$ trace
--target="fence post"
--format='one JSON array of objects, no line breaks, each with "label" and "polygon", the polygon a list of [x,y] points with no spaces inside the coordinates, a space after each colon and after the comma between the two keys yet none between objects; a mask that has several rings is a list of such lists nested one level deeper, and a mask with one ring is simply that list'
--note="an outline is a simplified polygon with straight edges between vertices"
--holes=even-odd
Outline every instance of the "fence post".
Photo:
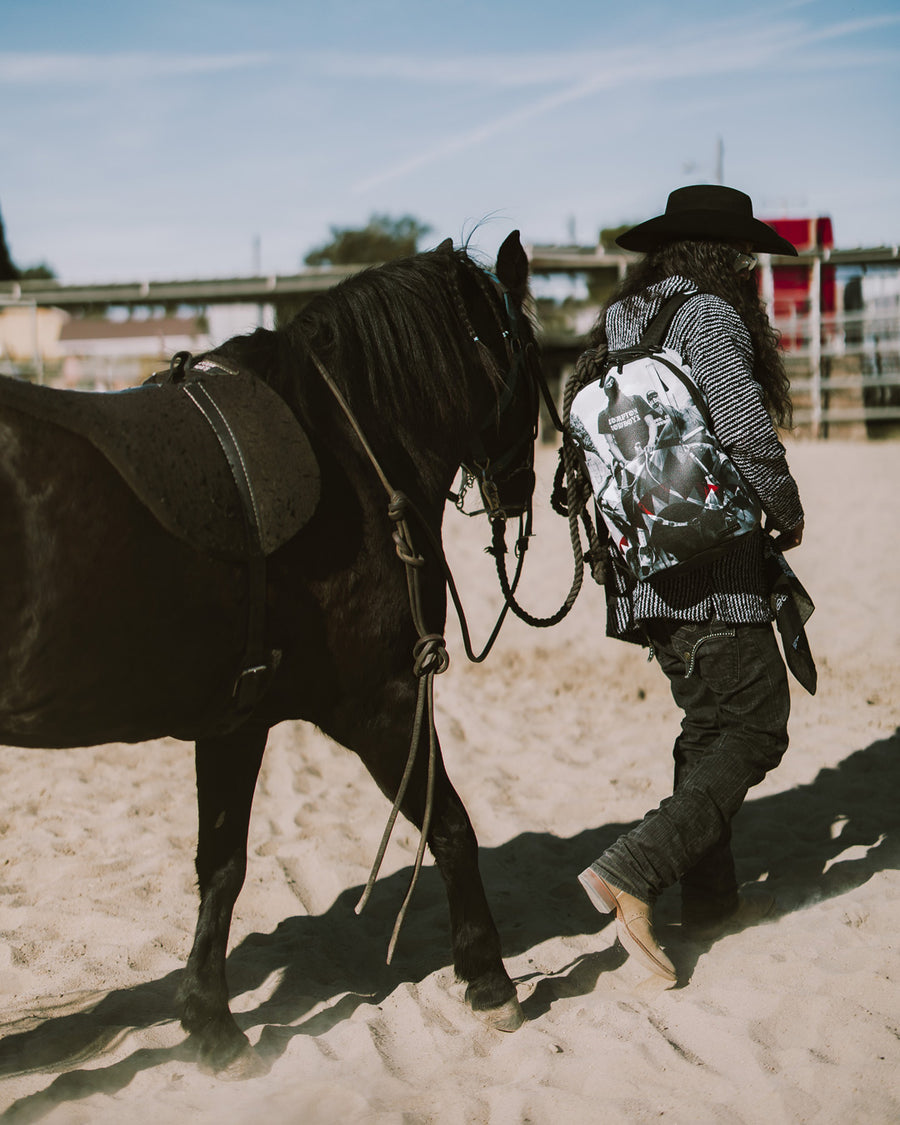
[{"label": "fence post", "polygon": [[809,316],[808,320],[810,373],[811,377],[812,417],[811,428],[813,440],[821,437],[822,419],[822,386],[821,357],[822,332],[821,315],[821,258],[817,253],[813,260],[811,272]]},{"label": "fence post", "polygon": [[774,303],[774,277],[770,254],[760,253],[759,257],[761,277],[761,297],[770,320],[774,321],[775,314]]},{"label": "fence post", "polygon": [[44,380],[44,373],[43,356],[41,348],[39,322],[39,315],[37,303],[32,301],[31,308],[33,355],[34,365],[38,384],[43,384]]}]

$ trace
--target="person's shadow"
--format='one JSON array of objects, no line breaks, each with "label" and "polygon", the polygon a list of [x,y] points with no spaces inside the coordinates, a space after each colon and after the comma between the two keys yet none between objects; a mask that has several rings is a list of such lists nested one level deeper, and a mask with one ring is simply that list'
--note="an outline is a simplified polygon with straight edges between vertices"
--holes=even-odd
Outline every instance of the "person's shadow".
[{"label": "person's shadow", "polygon": [[[268,1000],[235,1018],[248,1034],[261,1027],[256,1052],[269,1066],[297,1035],[321,1035],[364,1004],[379,1005],[403,982],[417,982],[450,965],[446,898],[436,869],[426,866],[422,873],[391,967],[385,964],[386,943],[411,874],[409,868],[379,880],[362,916],[353,913],[362,888],[347,889],[323,915],[288,917],[272,933],[248,935],[227,957],[231,1000],[262,986],[269,977],[279,980]],[[900,867],[900,730],[851,755],[836,768],[822,770],[812,782],[785,792],[746,801],[736,821],[734,844],[740,880],[749,882],[765,875],[782,915],[861,885],[878,871]],[[38,1070],[56,1075],[45,1089],[13,1103],[0,1118],[16,1124],[37,1121],[59,1104],[100,1092],[112,1094],[126,1087],[137,1072],[167,1062],[192,1058],[189,1040],[171,1048],[142,1048],[110,1066],[80,1070],[80,1065],[103,1054],[126,1033],[173,1021],[180,969],[160,979],[111,992],[75,1013],[70,1010],[8,1035],[0,1044],[0,1079]],[[595,912],[574,877],[631,825],[609,824],[568,837],[526,832],[497,847],[480,850],[480,867],[507,958],[518,956],[554,938],[598,933],[612,920]],[[523,1005],[527,1019],[539,1018],[559,997],[590,994],[601,973],[619,966],[624,956],[607,935],[596,953],[585,954],[551,974],[530,972],[516,978],[533,986]],[[676,935],[674,954],[681,968],[692,955],[690,944]],[[674,907],[660,901],[661,924]]]}]

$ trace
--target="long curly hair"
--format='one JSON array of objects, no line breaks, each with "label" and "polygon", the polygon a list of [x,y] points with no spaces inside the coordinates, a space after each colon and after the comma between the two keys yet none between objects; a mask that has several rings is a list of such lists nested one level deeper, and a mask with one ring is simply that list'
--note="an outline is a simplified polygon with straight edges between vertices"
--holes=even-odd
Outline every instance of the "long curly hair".
[{"label": "long curly hair", "polygon": [[617,301],[626,300],[665,278],[677,275],[693,281],[700,291],[714,294],[732,305],[747,328],[752,342],[754,359],[753,373],[762,388],[764,404],[776,425],[783,429],[790,429],[792,422],[790,387],[779,346],[779,334],[770,323],[758,290],[755,275],[746,271],[739,273],[734,270],[736,247],[728,243],[717,241],[684,240],[665,243],[647,254],[633,265],[605,305],[591,333],[591,346],[603,348],[607,345],[605,322],[606,308]]}]

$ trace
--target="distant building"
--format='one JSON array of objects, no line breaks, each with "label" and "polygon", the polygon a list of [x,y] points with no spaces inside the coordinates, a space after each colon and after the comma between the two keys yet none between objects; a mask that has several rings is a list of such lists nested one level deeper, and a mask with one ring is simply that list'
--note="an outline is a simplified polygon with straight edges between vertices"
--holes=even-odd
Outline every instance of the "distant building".
[{"label": "distant building", "polygon": [[137,384],[167,363],[174,353],[183,350],[194,352],[207,350],[211,347],[206,320],[201,317],[176,317],[172,316],[114,320],[98,318],[70,319],[62,326],[59,336],[59,350],[62,360],[60,383],[65,386],[94,386],[100,389],[116,389]]},{"label": "distant building", "polygon": [[200,350],[208,346],[206,323],[200,317],[166,317],[136,318],[113,320],[97,318],[70,319],[62,326],[59,337],[59,346],[63,355],[96,356],[168,356],[179,350]]},{"label": "distant building", "polygon": [[0,304],[0,364],[4,373],[13,374],[21,367],[39,366],[44,362],[60,359],[59,337],[63,326],[69,318],[69,314],[61,309],[37,307],[30,304],[17,302],[4,306]]}]

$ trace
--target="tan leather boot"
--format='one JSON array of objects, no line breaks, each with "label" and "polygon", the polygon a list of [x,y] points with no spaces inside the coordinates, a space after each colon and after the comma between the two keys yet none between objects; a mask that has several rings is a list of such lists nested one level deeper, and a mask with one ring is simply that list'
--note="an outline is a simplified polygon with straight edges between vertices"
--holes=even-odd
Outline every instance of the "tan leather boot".
[{"label": "tan leather boot", "polygon": [[603,913],[616,913],[617,936],[622,946],[652,972],[672,982],[677,980],[676,970],[673,964],[657,943],[652,926],[650,906],[634,896],[606,882],[593,868],[589,867],[577,877],[597,910]]}]

